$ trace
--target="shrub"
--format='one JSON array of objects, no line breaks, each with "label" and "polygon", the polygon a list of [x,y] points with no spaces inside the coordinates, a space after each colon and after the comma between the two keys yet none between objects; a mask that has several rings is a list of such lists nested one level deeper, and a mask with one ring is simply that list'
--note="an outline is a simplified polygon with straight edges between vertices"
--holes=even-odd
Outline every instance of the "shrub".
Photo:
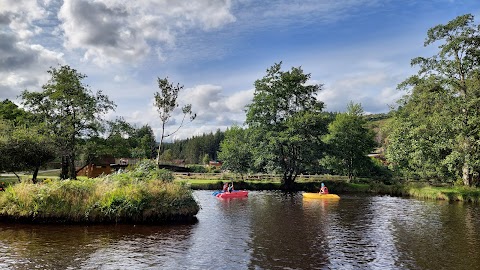
[{"label": "shrub", "polygon": [[207,173],[207,169],[203,166],[201,165],[191,165],[187,167],[194,173]]},{"label": "shrub", "polygon": [[137,165],[129,168],[126,172],[114,174],[107,176],[108,177],[120,181],[124,180],[135,179],[144,181],[149,180],[160,180],[166,182],[172,182],[174,179],[173,173],[165,169],[159,169],[157,165],[154,161],[150,160],[143,160]]}]

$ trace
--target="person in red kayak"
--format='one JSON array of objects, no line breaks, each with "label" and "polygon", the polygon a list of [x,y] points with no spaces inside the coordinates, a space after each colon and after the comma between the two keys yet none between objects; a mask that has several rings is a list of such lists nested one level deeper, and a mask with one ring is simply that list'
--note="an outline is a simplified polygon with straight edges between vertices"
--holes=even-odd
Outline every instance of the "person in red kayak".
[{"label": "person in red kayak", "polygon": [[232,192],[234,187],[233,186],[233,181],[230,186],[229,184],[228,187],[228,192],[231,193]]},{"label": "person in red kayak", "polygon": [[324,183],[321,183],[320,194],[329,194],[328,188],[326,187]]},{"label": "person in red kayak", "polygon": [[228,190],[229,183],[228,185],[227,181],[226,183],[224,183],[222,191],[225,192],[229,191]]}]

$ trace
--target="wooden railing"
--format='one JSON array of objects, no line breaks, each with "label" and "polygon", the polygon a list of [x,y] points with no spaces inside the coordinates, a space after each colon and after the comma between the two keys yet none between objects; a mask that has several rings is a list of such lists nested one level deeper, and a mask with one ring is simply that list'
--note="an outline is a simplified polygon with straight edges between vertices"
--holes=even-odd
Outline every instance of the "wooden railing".
[{"label": "wooden railing", "polygon": [[[174,175],[176,179],[199,179],[220,180],[218,181],[227,180],[241,180],[242,178],[240,174],[226,173],[182,173],[176,172]],[[339,181],[345,181],[349,178],[345,176],[319,175],[297,175],[296,181],[303,181],[307,182],[312,181],[332,180]],[[248,181],[281,181],[282,175],[278,174],[243,174],[243,180]]]}]

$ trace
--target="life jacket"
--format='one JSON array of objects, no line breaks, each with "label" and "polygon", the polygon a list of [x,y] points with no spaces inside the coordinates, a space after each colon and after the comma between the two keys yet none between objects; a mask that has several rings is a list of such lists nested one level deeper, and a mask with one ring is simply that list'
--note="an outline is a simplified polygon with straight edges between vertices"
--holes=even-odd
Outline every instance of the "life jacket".
[{"label": "life jacket", "polygon": [[320,192],[323,194],[329,194],[328,190],[329,189],[325,186],[321,188]]}]

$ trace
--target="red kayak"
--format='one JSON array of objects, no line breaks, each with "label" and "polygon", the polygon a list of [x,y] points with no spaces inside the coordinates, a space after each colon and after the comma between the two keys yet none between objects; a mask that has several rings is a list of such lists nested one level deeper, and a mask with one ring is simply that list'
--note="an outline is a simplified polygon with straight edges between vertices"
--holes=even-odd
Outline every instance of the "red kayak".
[{"label": "red kayak", "polygon": [[246,190],[239,190],[237,191],[229,192],[225,192],[217,194],[216,197],[223,198],[236,198],[247,197],[248,195],[248,191]]}]

